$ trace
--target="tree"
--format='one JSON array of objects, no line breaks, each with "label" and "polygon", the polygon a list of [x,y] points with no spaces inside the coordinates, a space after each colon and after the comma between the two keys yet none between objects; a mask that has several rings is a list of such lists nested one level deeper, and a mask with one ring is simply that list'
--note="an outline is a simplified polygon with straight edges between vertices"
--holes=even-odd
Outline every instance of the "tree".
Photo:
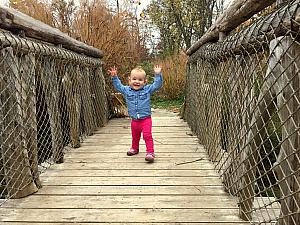
[{"label": "tree", "polygon": [[147,10],[148,13],[152,21],[157,27],[160,33],[161,39],[161,45],[165,50],[165,52],[170,53],[177,51],[183,48],[189,48],[192,44],[192,42],[197,40],[204,34],[207,29],[211,26],[215,11],[222,10],[223,0],[162,0],[158,1],[152,1]]},{"label": "tree", "polygon": [[52,15],[50,7],[47,2],[46,0],[45,1],[39,0],[25,0],[27,1],[19,0],[10,0],[9,2],[9,6],[30,16],[47,24],[51,26],[54,26],[54,19]]},{"label": "tree", "polygon": [[64,0],[53,0],[51,4],[52,11],[54,20],[55,26],[63,32],[68,33],[66,34],[71,35],[72,31],[71,32],[72,23],[74,18],[74,14],[76,10],[76,6],[75,5],[74,0],[71,0],[68,2]]}]

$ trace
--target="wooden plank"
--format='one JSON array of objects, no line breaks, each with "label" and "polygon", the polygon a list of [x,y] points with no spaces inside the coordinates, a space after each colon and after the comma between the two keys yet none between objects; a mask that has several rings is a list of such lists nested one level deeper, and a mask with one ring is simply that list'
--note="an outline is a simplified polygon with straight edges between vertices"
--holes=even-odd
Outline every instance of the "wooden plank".
[{"label": "wooden plank", "polygon": [[63,179],[59,179],[56,177],[43,177],[43,184],[52,185],[77,185],[75,186],[82,185],[121,185],[125,186],[134,185],[139,186],[152,185],[212,185],[219,185],[221,180],[217,177],[137,177],[133,176],[131,177],[64,177]]},{"label": "wooden plank", "polygon": [[32,208],[39,209],[53,209],[57,208],[64,209],[112,209],[110,208],[119,209],[137,208],[141,209],[156,208],[158,205],[160,209],[200,209],[209,208],[214,209],[223,208],[225,204],[228,209],[237,209],[237,203],[228,196],[205,196],[205,201],[203,201],[203,196],[196,195],[194,196],[179,196],[181,195],[174,196],[170,195],[158,196],[141,196],[137,195],[125,196],[59,196],[55,195],[49,196],[44,195],[42,196],[33,195],[21,200],[12,200],[4,204],[2,208],[28,209]]},{"label": "wooden plank", "polygon": [[[130,158],[122,155],[119,156],[121,157],[113,158],[72,158],[67,160],[66,162],[71,163],[120,163],[126,163],[130,164],[135,163],[144,163],[145,154],[143,154],[142,158],[141,156],[137,157],[132,157]],[[191,158],[187,158],[181,157],[181,159],[179,160],[173,160],[177,157],[171,157],[173,158],[167,157],[160,157],[158,162],[169,163],[175,163],[175,166],[183,164],[195,163],[206,158],[202,157],[201,158],[197,157]],[[156,158],[156,162],[158,160],[157,156]]]},{"label": "wooden plank", "polygon": [[[68,170],[52,169],[48,169],[46,174],[42,174],[41,177],[52,177],[50,176],[61,177],[67,176],[72,177],[106,177],[104,176],[111,177],[129,177],[133,176],[131,169],[123,170],[116,170],[112,169],[102,170]],[[152,176],[159,177],[214,177],[219,177],[215,170],[174,170],[148,170],[134,170],[134,177],[154,177]]]},{"label": "wooden plank", "polygon": [[[106,146],[87,145],[88,146],[81,146],[80,148],[76,149],[71,149],[73,150],[68,152],[73,153],[74,152],[83,153],[87,153],[100,152],[105,154],[105,152],[112,152],[123,153],[127,152],[129,146],[120,145]],[[203,154],[205,153],[205,149],[201,146],[195,145],[190,146],[188,145],[180,145],[180,147],[177,145],[159,145],[159,148],[156,148],[156,152],[159,153],[164,153],[179,152],[186,153],[190,152],[199,153],[199,155]],[[140,150],[141,152],[145,152],[145,145],[140,145]]]},{"label": "wooden plank", "polygon": [[[174,130],[179,129],[184,129],[188,130],[188,127],[184,124],[172,124],[168,123],[164,124],[164,123],[162,124],[158,122],[157,123],[153,123],[153,129],[165,128],[176,129]],[[128,121],[128,124],[123,124],[117,125],[119,124],[114,125],[110,125],[110,128],[117,128],[130,129],[130,124]]]},{"label": "wooden plank", "polygon": [[151,218],[151,223],[183,223],[192,222],[196,223],[201,222],[217,222],[221,223],[225,221],[229,222],[236,221],[234,222],[240,221],[237,216],[237,211],[234,209],[221,208],[215,209],[160,209],[158,205],[156,208],[143,209],[108,209],[83,209],[12,209],[3,208],[0,212],[0,221],[6,222],[17,221],[23,221],[25,222],[36,221],[57,223],[61,222],[84,223],[108,223],[112,221],[119,223],[133,222],[136,223],[149,222],[149,218]]},{"label": "wooden plank", "polygon": [[55,165],[55,168],[60,169],[104,169],[108,168],[121,169],[146,169],[144,168],[150,169],[148,168],[155,169],[211,169],[209,170],[214,169],[214,166],[209,162],[198,162],[179,165],[177,165],[173,162],[159,162],[159,158],[156,158],[156,163],[152,164],[147,163],[142,159],[141,158],[140,162],[128,163],[121,163],[123,164],[110,162],[102,163],[70,163],[66,162],[62,164]]},{"label": "wooden plank", "polygon": [[[80,152],[71,152],[64,158],[69,159],[95,159],[93,160],[101,159],[105,159],[109,158],[114,160],[119,159],[126,160],[130,160],[138,158],[142,158],[146,156],[142,152],[132,157],[126,156],[126,151],[122,151],[124,152],[105,152],[107,153],[97,152],[88,153]],[[206,153],[192,152],[177,152],[167,153],[156,151],[156,156],[160,158],[172,158],[173,162],[183,161],[182,158],[187,158],[189,159],[194,158],[203,159],[201,160],[207,159],[206,157]]]},{"label": "wooden plank", "polygon": [[[157,124],[156,122],[153,122],[153,128],[167,128],[173,130],[185,130],[190,131],[189,127],[185,124],[177,124],[179,125],[167,123],[162,125],[158,120]],[[123,129],[127,129],[129,130],[131,129],[130,125],[131,127],[130,121],[126,121],[126,122],[121,123],[113,125],[113,124],[108,127],[103,127],[103,129],[113,129],[118,127]]]},{"label": "wooden plank", "polygon": [[[28,223],[9,221],[11,222],[3,222],[0,224],[7,225],[28,225]],[[249,225],[249,223],[245,223],[234,221],[230,222],[222,222],[222,225],[232,225],[236,224],[241,225]],[[125,222],[119,223],[111,223],[107,222],[106,225],[137,225],[137,223],[129,223]],[[29,221],[30,224],[50,225],[53,225],[53,223],[42,222],[38,221]],[[208,222],[197,222],[196,224],[201,225],[220,225],[220,223]],[[59,223],[55,223],[55,225],[74,225],[74,223],[62,222],[64,223],[57,222]],[[178,223],[181,225],[193,225],[196,223],[190,222],[192,223]],[[150,223],[146,221],[147,222],[141,222],[138,224],[158,224],[156,223]],[[99,223],[90,223],[89,221],[88,225],[99,225]],[[76,225],[85,225],[88,223],[76,223]],[[271,224],[264,224],[267,225],[273,225]],[[160,222],[159,224],[161,224]]]},{"label": "wooden plank", "polygon": [[[124,139],[126,140],[120,139],[122,140],[115,139],[111,140],[105,139],[90,139],[83,142],[85,143],[84,145],[92,144],[105,145],[111,144],[111,145],[115,144],[124,145],[130,145],[131,143],[131,139]],[[180,144],[178,145],[187,144],[197,144],[197,141],[195,140],[188,140],[168,139],[156,139],[155,135],[154,137],[153,135],[154,143],[155,144],[166,144],[170,145],[171,144],[175,145]],[[142,140],[141,139],[140,144],[144,144],[144,141]]]},{"label": "wooden plank", "polygon": [[[155,136],[158,140],[158,138],[169,139],[175,139],[186,140],[184,139],[190,140],[194,140],[194,141],[198,140],[196,136],[189,136],[185,134],[182,134],[182,136],[179,134],[174,135],[173,133],[165,134],[167,133],[160,134],[162,133],[157,133],[159,134],[155,134]],[[90,137],[89,139],[93,140],[94,139],[100,139],[104,138],[106,139],[111,137],[111,134],[98,134]],[[114,134],[114,138],[131,139],[131,135],[129,131],[128,133],[122,134]]]},{"label": "wooden plank", "polygon": [[160,185],[154,186],[107,186],[97,185],[93,186],[89,185],[67,186],[57,185],[50,185],[44,184],[43,188],[38,191],[35,195],[69,195],[67,196],[76,195],[86,196],[109,195],[119,196],[136,195],[152,195],[156,196],[161,195],[199,195],[203,196],[210,195],[218,196],[223,195],[229,195],[224,192],[224,188],[220,185],[212,186],[214,185],[210,185],[180,186],[158,186]]},{"label": "wooden plank", "polygon": [[[193,133],[188,128],[184,127],[178,127],[175,129],[167,127],[153,127],[152,133],[154,134],[158,133],[162,133],[162,134],[166,133],[179,134],[186,133],[184,134],[189,134]],[[94,132],[96,134],[105,134],[103,133],[110,134],[122,134],[127,133],[125,134],[130,134],[130,127],[123,127],[119,129],[114,128],[110,127],[103,127]]]},{"label": "wooden plank", "polygon": [[[170,121],[160,120],[152,119],[152,123],[153,127],[171,127],[175,128],[180,127],[188,127],[187,123],[185,122],[179,122],[178,120]],[[111,122],[110,127],[122,127],[127,125],[130,126],[131,122],[131,120],[127,120],[122,122],[119,121],[115,122]]]},{"label": "wooden plank", "polygon": [[[167,144],[174,139],[165,137],[166,144],[157,144],[157,158],[154,164],[144,163],[144,153],[131,157],[126,156],[128,144],[102,142],[87,144],[83,147],[66,153],[66,163],[54,165],[41,176],[43,187],[38,193],[28,198],[7,202],[0,212],[0,224],[70,224],[97,224],[101,223],[126,224],[218,224],[244,224],[238,217],[238,210],[236,199],[225,193],[219,177],[214,169],[213,164],[206,159],[206,154],[203,147],[197,143],[179,144],[181,143]],[[130,140],[130,137],[122,138],[116,138],[111,135],[105,139]],[[144,151],[146,145],[141,145],[141,150]],[[204,158],[199,161],[191,162],[200,158]],[[98,139],[95,135],[92,139]],[[176,133],[172,134],[176,137]]]},{"label": "wooden plank", "polygon": [[[116,143],[118,142],[113,141],[113,145],[109,145],[108,143],[105,143],[105,141],[100,141],[101,140],[97,141],[86,141],[82,143],[81,142],[81,146],[99,146],[103,145],[112,146],[112,147],[115,145],[122,146],[121,149],[124,149],[124,147],[128,148],[131,143],[129,140],[126,142],[120,143]],[[166,146],[171,145],[175,148],[179,148],[190,146],[188,147],[195,146],[193,147],[198,147],[198,144],[196,143],[193,144],[189,143],[180,143],[172,142],[174,143],[167,142],[163,143],[157,142],[155,142],[155,146]],[[145,145],[144,141],[141,140],[140,142],[140,146],[141,146]]]}]

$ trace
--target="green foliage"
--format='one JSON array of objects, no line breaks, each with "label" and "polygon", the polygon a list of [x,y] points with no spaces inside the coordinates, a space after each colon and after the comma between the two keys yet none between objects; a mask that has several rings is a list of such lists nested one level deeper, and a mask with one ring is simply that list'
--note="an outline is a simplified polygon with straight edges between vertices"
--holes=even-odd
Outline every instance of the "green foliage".
[{"label": "green foliage", "polygon": [[216,6],[217,0],[185,0],[187,1],[179,0],[161,0],[159,1],[152,1],[147,10],[153,24],[159,29],[161,41],[161,46],[160,46],[163,50],[163,54],[166,56],[170,55],[177,51],[177,52],[181,49],[190,47],[193,41],[198,40],[210,26],[212,22],[212,13],[215,6]]},{"label": "green foliage", "polygon": [[138,66],[142,67],[145,71],[147,75],[148,81],[148,82],[152,83],[153,81],[154,74],[153,70],[154,66],[154,63],[150,61],[144,61],[140,63],[139,62]]},{"label": "green foliage", "polygon": [[152,107],[155,108],[161,108],[176,112],[179,112],[184,102],[184,96],[180,96],[179,98],[171,100],[167,100],[159,97],[154,97],[152,100]]}]

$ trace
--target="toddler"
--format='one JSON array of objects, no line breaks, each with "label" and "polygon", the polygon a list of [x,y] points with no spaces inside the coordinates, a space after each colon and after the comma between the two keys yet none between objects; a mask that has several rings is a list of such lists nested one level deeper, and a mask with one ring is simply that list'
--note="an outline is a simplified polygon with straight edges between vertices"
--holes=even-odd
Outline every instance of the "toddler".
[{"label": "toddler", "polygon": [[161,88],[163,79],[161,72],[162,71],[161,66],[157,65],[154,68],[155,78],[153,84],[146,85],[147,81],[147,77],[145,72],[142,68],[138,67],[132,70],[128,79],[129,86],[123,86],[117,75],[117,69],[114,67],[109,70],[110,75],[111,73],[113,85],[115,89],[122,93],[126,101],[128,109],[128,113],[131,118],[131,124],[132,144],[130,149],[127,153],[128,157],[139,153],[139,143],[142,132],[143,134],[143,138],[145,142],[146,146],[146,155],[145,160],[148,162],[154,162],[155,157],[154,152],[154,145],[152,135],[152,128],[151,109],[150,98],[152,93]]}]

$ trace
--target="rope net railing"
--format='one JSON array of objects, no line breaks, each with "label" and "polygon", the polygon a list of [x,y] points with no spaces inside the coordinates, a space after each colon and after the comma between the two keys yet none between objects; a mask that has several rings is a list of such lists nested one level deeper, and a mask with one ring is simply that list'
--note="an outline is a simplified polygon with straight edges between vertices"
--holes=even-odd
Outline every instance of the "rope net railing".
[{"label": "rope net railing", "polygon": [[187,68],[186,103],[184,117],[198,136],[200,141],[205,147],[210,158],[214,163],[222,179],[225,189],[232,195],[237,197],[241,218],[256,224],[300,225],[300,219],[300,111],[300,45],[299,40],[300,29],[300,1],[297,0],[258,20],[243,30],[230,36],[226,37],[224,41],[204,45],[189,57]]},{"label": "rope net railing", "polygon": [[53,163],[62,163],[65,150],[79,147],[84,137],[93,134],[97,127],[102,126],[106,123],[108,116],[107,100],[105,89],[105,82],[102,72],[100,58],[93,58],[64,49],[60,46],[56,46],[27,38],[23,38],[2,30],[0,34],[0,150],[0,198],[5,199],[23,197],[37,191],[41,186],[39,174]]}]

